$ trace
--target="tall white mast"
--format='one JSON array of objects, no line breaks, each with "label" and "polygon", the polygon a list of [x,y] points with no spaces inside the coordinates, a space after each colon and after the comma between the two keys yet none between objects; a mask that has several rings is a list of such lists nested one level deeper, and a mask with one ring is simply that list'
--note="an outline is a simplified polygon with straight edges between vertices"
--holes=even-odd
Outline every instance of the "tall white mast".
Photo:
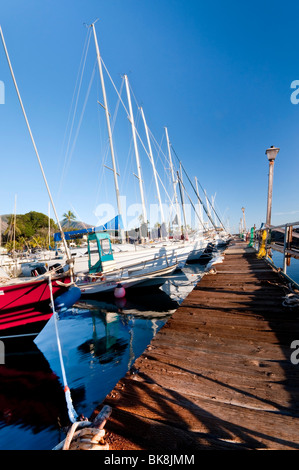
[{"label": "tall white mast", "polygon": [[199,212],[200,224],[200,228],[201,230],[204,226],[203,215],[202,204],[199,197],[198,184],[197,177],[195,176],[196,191],[197,193],[198,198]]},{"label": "tall white mast", "polygon": [[148,145],[149,150],[149,154],[153,170],[155,181],[158,199],[161,215],[161,224],[165,224],[165,220],[164,215],[161,198],[160,193],[159,184],[158,186],[157,172],[155,166],[152,150],[151,144],[149,136],[148,129],[143,110],[142,106],[140,109],[144,124],[145,128]]},{"label": "tall white mast", "polygon": [[[182,172],[181,163],[180,164],[180,175],[178,170],[177,172],[178,180],[178,181],[181,199],[181,203],[183,215],[185,231],[185,236],[188,240],[188,235],[186,218],[185,209],[184,199],[183,190]],[[183,227],[182,226],[182,236],[184,233]]]},{"label": "tall white mast", "polygon": [[51,234],[51,228],[50,211],[50,202],[48,205],[48,249],[50,250]]},{"label": "tall white mast", "polygon": [[176,184],[173,167],[171,154],[170,145],[167,128],[165,126],[165,130],[167,142],[168,151],[170,167],[174,194],[176,209],[178,224],[180,230],[181,228],[181,220],[179,206],[176,189]]},{"label": "tall white mast", "polygon": [[98,43],[94,24],[90,24],[93,29],[93,32],[95,44],[98,65],[101,83],[103,95],[105,112],[109,139],[110,148],[112,161],[114,177],[114,181],[116,194],[118,213],[122,217],[122,212],[121,208],[119,188],[117,174],[115,156],[112,135],[109,112],[106,94],[104,79],[102,68],[101,58]]},{"label": "tall white mast", "polygon": [[215,195],[211,197],[212,201],[212,205],[213,213],[215,228],[217,226],[216,213],[215,208],[215,204],[216,192]]},{"label": "tall white mast", "polygon": [[15,245],[16,241],[16,207],[17,199],[17,195],[15,195],[14,211],[14,215],[13,230],[13,244],[14,256],[15,258],[16,249]]},{"label": "tall white mast", "polygon": [[142,178],[140,161],[137,143],[136,135],[136,131],[133,114],[130,93],[128,79],[127,75],[124,75],[125,82],[129,107],[130,117],[130,123],[131,121],[133,139],[135,152],[137,167],[138,176],[140,191],[142,207],[143,223],[147,224],[147,217],[145,203],[144,195]]},{"label": "tall white mast", "polygon": [[210,222],[214,223],[213,222],[213,221],[211,217],[211,213],[209,201],[208,199],[206,190],[204,190],[206,200],[207,208],[208,215]]}]

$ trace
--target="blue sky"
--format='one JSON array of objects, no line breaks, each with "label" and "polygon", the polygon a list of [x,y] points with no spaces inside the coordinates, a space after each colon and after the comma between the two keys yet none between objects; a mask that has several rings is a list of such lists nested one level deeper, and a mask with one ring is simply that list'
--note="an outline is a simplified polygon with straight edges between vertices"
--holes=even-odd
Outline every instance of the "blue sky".
[{"label": "blue sky", "polygon": [[[89,37],[88,25],[97,19],[96,28],[102,59],[117,89],[121,87],[123,74],[128,74],[137,124],[141,134],[142,125],[137,106],[142,106],[151,132],[155,139],[154,156],[161,180],[172,198],[168,166],[165,160],[166,148],[164,127],[167,127],[171,143],[193,182],[196,177],[209,196],[215,196],[216,208],[224,223],[228,221],[232,231],[238,230],[243,205],[248,227],[265,221],[266,209],[268,166],[265,150],[272,145],[281,148],[275,163],[272,217],[273,225],[299,220],[298,193],[299,158],[298,151],[299,106],[291,102],[291,83],[299,78],[299,54],[297,24],[299,5],[296,1],[283,2],[263,0],[258,2],[183,0],[52,0],[0,1],[1,24],[22,98],[59,216],[72,209],[79,219],[92,225],[101,221],[104,204],[116,205],[112,174],[103,164],[111,167],[104,112],[97,101],[103,102],[92,36],[85,56],[84,46]],[[5,84],[5,103],[0,105],[0,213],[12,213],[17,196],[17,214],[32,210],[48,213],[48,197],[10,75],[2,46],[0,52],[0,80]],[[125,197],[127,208],[140,201],[138,181],[132,174],[137,173],[129,122],[109,79],[105,73],[105,79],[111,118],[118,112],[113,136],[118,161],[120,193]],[[153,177],[148,158],[139,146],[147,204],[157,204]],[[82,59],[85,63],[80,90],[76,86],[82,70]],[[190,198],[196,203],[195,194],[189,189]],[[124,87],[121,97],[127,103]]]}]

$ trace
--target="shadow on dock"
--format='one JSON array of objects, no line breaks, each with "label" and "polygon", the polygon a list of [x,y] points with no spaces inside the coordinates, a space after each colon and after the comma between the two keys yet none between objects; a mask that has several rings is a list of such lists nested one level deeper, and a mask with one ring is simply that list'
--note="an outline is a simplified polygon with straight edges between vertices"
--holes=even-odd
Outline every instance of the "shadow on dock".
[{"label": "shadow on dock", "polygon": [[199,450],[299,449],[298,424],[299,408],[298,403],[299,365],[293,364],[291,343],[299,338],[299,308],[283,307],[283,300],[288,291],[288,287],[283,278],[264,261],[257,259],[255,250],[246,248],[245,243],[235,240],[226,251],[224,262],[216,266],[217,274],[206,274],[156,336],[141,357],[135,362],[134,367],[116,386],[104,402],[112,407],[112,414],[106,426],[111,450],[123,450],[142,449],[153,451],[193,453]]}]

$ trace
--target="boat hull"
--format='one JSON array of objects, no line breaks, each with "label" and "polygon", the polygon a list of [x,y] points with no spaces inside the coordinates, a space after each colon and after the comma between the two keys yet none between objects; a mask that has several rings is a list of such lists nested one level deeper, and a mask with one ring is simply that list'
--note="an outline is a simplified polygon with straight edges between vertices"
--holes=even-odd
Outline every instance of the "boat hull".
[{"label": "boat hull", "polygon": [[139,271],[137,275],[137,273],[130,278],[125,276],[122,277],[113,275],[112,279],[106,278],[102,278],[105,280],[98,280],[95,278],[93,282],[83,281],[77,280],[77,284],[81,291],[81,295],[88,295],[102,293],[107,293],[114,292],[114,289],[118,286],[119,282],[125,289],[134,288],[144,286],[145,287],[161,286],[165,281],[164,277],[174,272],[177,268],[177,264],[158,269],[154,272],[147,273],[146,271],[143,273]]},{"label": "boat hull", "polygon": [[[0,340],[23,338],[27,337],[33,339],[42,329],[53,314],[50,303],[50,291],[47,278],[38,280],[26,281],[0,286]],[[57,280],[52,280],[53,297],[55,298],[65,292],[68,288],[69,279],[64,278],[62,284]]]}]

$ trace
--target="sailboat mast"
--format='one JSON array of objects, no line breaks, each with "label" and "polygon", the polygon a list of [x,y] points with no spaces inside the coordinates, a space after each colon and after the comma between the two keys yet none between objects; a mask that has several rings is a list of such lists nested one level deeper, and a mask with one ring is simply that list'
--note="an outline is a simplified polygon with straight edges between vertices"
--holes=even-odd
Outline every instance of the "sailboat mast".
[{"label": "sailboat mast", "polygon": [[181,219],[180,215],[179,206],[176,189],[176,184],[175,179],[173,166],[171,154],[170,145],[167,128],[165,126],[165,131],[166,135],[168,152],[169,158],[170,167],[174,194],[176,209],[178,224],[178,225],[181,230]]},{"label": "sailboat mast", "polygon": [[90,24],[93,30],[97,59],[98,65],[101,83],[104,102],[104,106],[106,118],[108,132],[110,148],[113,168],[115,189],[117,202],[118,214],[122,217],[122,212],[121,208],[119,188],[117,175],[116,164],[112,134],[111,128],[109,111],[108,106],[106,93],[103,73],[100,53],[97,38],[94,24]]},{"label": "sailboat mast", "polygon": [[196,175],[195,177],[195,182],[197,195],[199,208],[200,228],[199,226],[200,230],[202,225],[203,228],[204,226],[203,216],[202,205],[201,201],[199,197],[198,183]]},{"label": "sailboat mast", "polygon": [[142,207],[143,219],[143,223],[147,224],[147,217],[145,203],[143,185],[142,178],[140,161],[137,143],[136,135],[136,131],[133,114],[130,93],[128,79],[127,75],[124,75],[125,82],[129,107],[131,125],[132,127],[132,132],[135,152],[137,167],[138,176],[140,191]]},{"label": "sailboat mast", "polygon": [[214,219],[215,227],[217,226],[216,214],[215,209],[215,204],[216,192],[215,195],[211,197],[212,201],[212,206]]},{"label": "sailboat mast", "polygon": [[14,211],[14,215],[13,230],[13,246],[14,256],[15,258],[16,250],[16,245],[15,247],[16,239],[16,207],[17,195],[15,195]]},{"label": "sailboat mast", "polygon": [[149,154],[151,162],[153,169],[154,176],[156,187],[158,200],[160,209],[161,217],[161,224],[165,224],[165,220],[164,215],[161,198],[159,186],[158,184],[157,173],[155,166],[152,150],[152,149],[149,136],[148,129],[145,117],[142,106],[141,109],[140,107],[142,117],[144,124],[147,139],[149,151]]},{"label": "sailboat mast", "polygon": [[71,259],[66,241],[56,210],[54,203],[47,181],[43,168],[39,155],[27,117],[15,77],[8,53],[1,26],[0,27],[0,33],[7,60],[10,70],[15,87],[18,97],[22,110],[26,123],[31,139],[41,171],[54,212],[64,246],[66,254],[67,254],[70,262],[70,258]]},{"label": "sailboat mast", "polygon": [[213,225],[213,219],[212,221],[211,214],[209,201],[208,199],[206,190],[204,190],[206,202],[207,207],[208,215],[209,218]]},{"label": "sailboat mast", "polygon": [[[187,227],[186,217],[185,210],[183,193],[181,185],[181,174],[180,176],[178,171],[177,170],[177,175],[179,188],[181,200],[182,209],[183,213],[184,223],[185,231],[185,235],[186,239],[188,238]],[[182,237],[184,233],[182,226]]]},{"label": "sailboat mast", "polygon": [[51,235],[51,228],[50,221],[51,223],[50,216],[50,204],[49,202],[48,209],[48,249],[50,249]]}]

